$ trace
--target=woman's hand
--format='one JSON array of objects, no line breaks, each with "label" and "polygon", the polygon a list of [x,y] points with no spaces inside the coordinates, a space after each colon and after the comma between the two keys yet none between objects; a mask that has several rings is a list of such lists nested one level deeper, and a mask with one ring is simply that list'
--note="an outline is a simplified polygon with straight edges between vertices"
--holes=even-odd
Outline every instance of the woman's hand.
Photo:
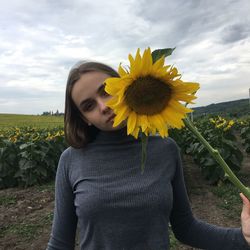
[{"label": "woman's hand", "polygon": [[240,196],[243,202],[243,206],[241,214],[241,219],[242,231],[245,238],[249,245],[250,245],[250,202],[247,198],[246,196],[241,193],[240,192]]}]

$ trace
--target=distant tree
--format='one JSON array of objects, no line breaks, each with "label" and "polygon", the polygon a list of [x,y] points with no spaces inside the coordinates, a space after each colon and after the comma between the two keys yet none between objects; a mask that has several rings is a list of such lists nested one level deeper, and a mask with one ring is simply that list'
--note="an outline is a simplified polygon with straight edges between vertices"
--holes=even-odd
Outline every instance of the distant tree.
[{"label": "distant tree", "polygon": [[42,114],[42,116],[64,116],[64,113],[60,113],[59,110],[56,110],[56,112],[50,111],[44,111]]},{"label": "distant tree", "polygon": [[50,112],[46,111],[42,113],[43,116],[47,116],[51,115],[51,112],[49,111]]}]

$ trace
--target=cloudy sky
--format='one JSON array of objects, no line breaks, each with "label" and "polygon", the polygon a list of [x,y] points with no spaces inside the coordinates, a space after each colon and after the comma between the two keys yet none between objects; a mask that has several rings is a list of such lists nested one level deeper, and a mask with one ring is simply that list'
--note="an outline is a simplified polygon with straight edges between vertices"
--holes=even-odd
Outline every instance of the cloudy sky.
[{"label": "cloudy sky", "polygon": [[137,48],[146,49],[149,45],[152,49],[171,47],[177,47],[172,56],[167,58],[166,63],[175,65],[182,74],[182,80],[199,82],[201,85],[195,106],[202,106],[214,103],[247,98],[250,85],[250,0],[222,0],[218,1],[204,0],[157,0],[153,1],[145,0],[55,0],[51,1],[13,0],[0,0],[1,4],[0,15],[0,113],[33,114],[40,114],[44,111],[55,110],[64,111],[64,97],[67,75],[72,65],[79,60],[84,59],[101,61],[117,68],[120,62],[128,64],[127,58],[129,53],[135,54]]}]

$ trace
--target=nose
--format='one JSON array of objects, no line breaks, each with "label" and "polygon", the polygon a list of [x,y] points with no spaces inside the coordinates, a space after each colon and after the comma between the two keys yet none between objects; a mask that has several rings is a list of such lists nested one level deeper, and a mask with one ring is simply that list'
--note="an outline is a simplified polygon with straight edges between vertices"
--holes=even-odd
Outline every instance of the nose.
[{"label": "nose", "polygon": [[110,108],[106,106],[105,101],[104,99],[100,98],[99,97],[98,102],[99,108],[101,113],[105,114],[109,112],[110,112],[111,109]]}]

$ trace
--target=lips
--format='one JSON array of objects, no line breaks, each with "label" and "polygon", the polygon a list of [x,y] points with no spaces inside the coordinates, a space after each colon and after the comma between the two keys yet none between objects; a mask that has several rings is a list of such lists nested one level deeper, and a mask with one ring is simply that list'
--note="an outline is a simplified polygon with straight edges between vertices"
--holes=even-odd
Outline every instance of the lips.
[{"label": "lips", "polygon": [[116,115],[114,114],[112,115],[108,118],[107,123],[111,121]]}]

